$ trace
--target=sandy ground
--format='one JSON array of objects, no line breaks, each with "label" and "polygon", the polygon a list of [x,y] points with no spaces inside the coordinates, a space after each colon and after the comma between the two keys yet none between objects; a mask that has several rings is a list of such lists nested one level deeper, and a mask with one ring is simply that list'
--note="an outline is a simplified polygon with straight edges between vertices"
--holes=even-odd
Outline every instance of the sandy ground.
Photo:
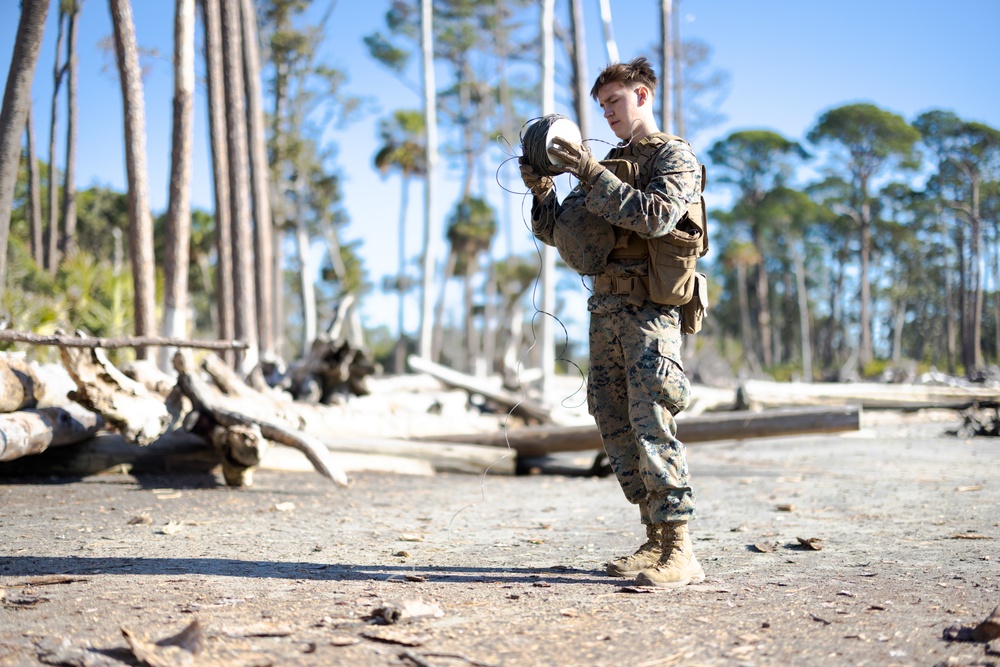
[{"label": "sandy ground", "polygon": [[695,548],[709,576],[704,583],[670,591],[643,588],[603,575],[603,562],[636,547],[643,537],[637,514],[611,478],[354,474],[349,488],[337,489],[314,473],[260,470],[251,489],[231,490],[216,475],[102,475],[78,479],[0,477],[0,665],[141,665],[122,632],[161,641],[198,622],[201,647],[195,658],[178,647],[150,646],[149,665],[633,665],[1000,665],[1000,645],[943,640],[946,627],[977,624],[1000,603],[1000,440],[987,438],[960,440],[945,433],[957,422],[868,412],[863,430],[850,434],[691,445],[689,455],[701,515],[693,525]]}]

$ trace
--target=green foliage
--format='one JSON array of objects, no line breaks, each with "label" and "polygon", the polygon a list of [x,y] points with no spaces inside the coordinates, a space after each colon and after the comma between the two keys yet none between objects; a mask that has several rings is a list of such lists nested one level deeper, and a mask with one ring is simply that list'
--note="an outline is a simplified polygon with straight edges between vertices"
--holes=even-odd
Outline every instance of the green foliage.
[{"label": "green foliage", "polygon": [[839,107],[828,111],[821,116],[816,125],[808,134],[807,138],[811,143],[839,145],[848,152],[848,170],[866,183],[891,161],[898,160],[902,168],[915,168],[918,164],[914,147],[920,136],[920,132],[899,115],[870,104],[861,103]]}]

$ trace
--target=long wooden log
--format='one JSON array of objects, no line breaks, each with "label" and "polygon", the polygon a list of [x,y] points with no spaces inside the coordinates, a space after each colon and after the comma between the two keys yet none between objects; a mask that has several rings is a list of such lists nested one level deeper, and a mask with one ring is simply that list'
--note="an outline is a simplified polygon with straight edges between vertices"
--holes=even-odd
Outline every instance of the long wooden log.
[{"label": "long wooden log", "polygon": [[256,425],[264,437],[277,443],[292,447],[303,452],[319,473],[341,486],[346,486],[348,482],[346,475],[331,458],[325,446],[312,436],[271,421],[265,416],[274,412],[268,409],[258,410],[251,414],[230,409],[223,396],[198,377],[191,367],[191,362],[186,354],[179,352],[174,356],[174,366],[178,373],[178,385],[186,396],[190,399],[198,412],[209,416],[218,424],[225,427]]},{"label": "long wooden log", "polygon": [[482,380],[467,375],[415,355],[411,355],[408,359],[409,366],[414,370],[429,374],[447,385],[464,390],[472,394],[478,394],[501,405],[504,409],[509,411],[512,415],[543,424],[548,424],[552,422],[552,411],[525,397],[488,386]]},{"label": "long wooden log", "polygon": [[516,464],[514,452],[506,447],[488,447],[480,445],[471,446],[448,442],[426,441],[417,442],[394,439],[362,438],[322,438],[321,440],[331,452],[389,456],[429,461],[436,472],[481,474],[486,471],[495,474],[513,474]]},{"label": "long wooden log", "polygon": [[220,350],[244,349],[248,347],[247,342],[234,340],[203,341],[164,337],[154,337],[84,338],[60,334],[48,335],[5,329],[0,331],[0,342],[22,342],[34,345],[54,345],[62,347],[96,348],[113,349],[135,347],[158,346]]},{"label": "long wooden log", "polygon": [[930,408],[964,409],[975,404],[1000,404],[1000,387],[971,387],[936,385],[865,383],[785,383],[761,381],[747,381],[740,387],[739,394],[741,404],[752,409],[776,407],[858,405],[866,409],[900,409],[904,410]]},{"label": "long wooden log", "polygon": [[[854,406],[817,409],[788,409],[759,412],[742,411],[710,414],[677,420],[677,435],[685,444],[723,440],[828,433],[860,429],[861,409]],[[602,449],[603,443],[595,424],[578,426],[537,426],[483,434],[473,434],[434,436],[434,440],[442,442],[455,442],[496,447],[508,443],[521,456],[536,456],[561,452],[582,451]]]},{"label": "long wooden log", "polygon": [[0,461],[7,461],[26,456],[40,453],[50,447],[78,443],[95,435],[104,425],[104,420],[97,414],[75,404],[62,407],[43,408],[0,414]]}]

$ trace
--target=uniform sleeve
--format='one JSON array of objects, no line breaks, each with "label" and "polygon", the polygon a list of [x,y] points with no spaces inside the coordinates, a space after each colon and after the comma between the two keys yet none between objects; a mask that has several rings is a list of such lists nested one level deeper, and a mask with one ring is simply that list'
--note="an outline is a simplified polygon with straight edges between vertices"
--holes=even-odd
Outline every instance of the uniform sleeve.
[{"label": "uniform sleeve", "polygon": [[701,191],[701,168],[694,153],[686,142],[674,141],[667,145],[656,159],[649,185],[642,191],[624,183],[607,170],[597,180],[586,195],[586,206],[589,211],[604,218],[612,225],[635,232],[642,238],[654,238],[666,235],[673,230],[687,211],[690,204],[699,200]]}]

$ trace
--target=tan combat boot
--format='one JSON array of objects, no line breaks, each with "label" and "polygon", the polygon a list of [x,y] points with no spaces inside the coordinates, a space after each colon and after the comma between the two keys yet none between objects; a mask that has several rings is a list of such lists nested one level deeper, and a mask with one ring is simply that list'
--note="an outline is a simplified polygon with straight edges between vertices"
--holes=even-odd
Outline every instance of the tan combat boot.
[{"label": "tan combat boot", "polygon": [[611,576],[628,578],[633,577],[648,568],[655,566],[660,560],[662,553],[660,534],[660,525],[652,524],[646,524],[647,541],[633,554],[621,557],[611,561],[606,566],[606,572]]},{"label": "tan combat boot", "polygon": [[672,588],[703,581],[705,577],[704,571],[694,554],[688,528],[687,522],[669,522],[661,524],[661,557],[657,564],[639,573],[636,578],[636,584],[644,586],[652,586]]}]

